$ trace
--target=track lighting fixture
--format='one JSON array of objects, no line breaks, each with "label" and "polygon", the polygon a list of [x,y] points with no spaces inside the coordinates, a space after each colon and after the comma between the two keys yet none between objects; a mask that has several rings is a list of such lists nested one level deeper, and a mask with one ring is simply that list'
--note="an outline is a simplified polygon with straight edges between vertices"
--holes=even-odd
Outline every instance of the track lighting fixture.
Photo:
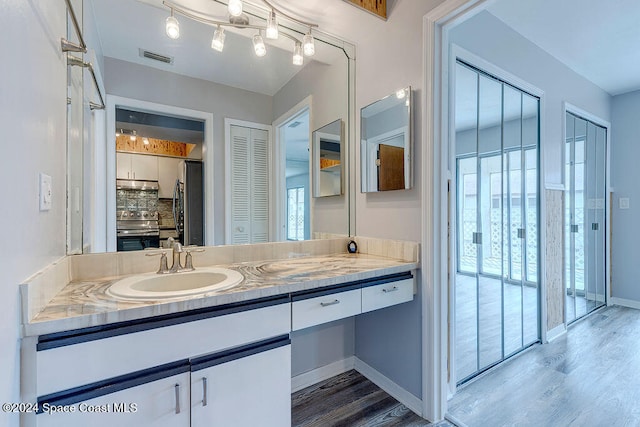
[{"label": "track lighting fixture", "polygon": [[219,25],[218,25],[214,33],[213,38],[211,44],[211,48],[219,52],[222,52],[224,47],[225,33],[223,28]]},{"label": "track lighting fixture", "polygon": [[265,56],[266,52],[266,47],[264,43],[264,41],[259,31],[253,38],[253,43],[254,49],[256,56],[261,57]]},{"label": "track lighting fixture", "polygon": [[[247,15],[243,14],[243,5],[242,0],[228,0],[228,12],[231,17],[226,21],[205,18],[200,15],[196,15],[167,0],[163,0],[163,4],[170,9],[171,15],[166,18],[166,35],[172,39],[176,39],[180,37],[179,22],[174,16],[174,12],[199,22],[216,27],[211,43],[211,48],[219,52],[224,50],[225,32],[223,27],[230,26],[242,29],[257,29],[258,33],[254,35],[252,39],[255,54],[259,57],[266,55],[266,48],[262,34],[262,30],[266,39],[277,39],[281,35],[291,40],[294,44],[292,61],[294,65],[301,66],[304,61],[304,56],[313,56],[315,52],[315,42],[311,30],[318,25],[297,19],[277,9],[267,0],[262,0],[270,9],[266,18],[266,24],[258,25],[250,23]],[[289,31],[281,32],[278,23],[278,15],[283,16],[292,21],[309,28],[308,32],[302,37],[302,41]]]},{"label": "track lighting fixture", "polygon": [[274,9],[273,11],[272,9],[267,18],[267,25],[265,33],[267,39],[277,39],[278,37],[278,30],[277,19]]},{"label": "track lighting fixture", "polygon": [[134,130],[133,130],[130,136],[130,141],[136,141],[137,137],[137,132]]},{"label": "track lighting fixture", "polygon": [[178,39],[180,35],[179,24],[178,20],[173,16],[173,9],[171,9],[171,15],[166,18],[165,28],[167,36],[172,39]]},{"label": "track lighting fixture", "polygon": [[228,11],[230,15],[236,17],[241,15],[243,11],[243,5],[241,0],[229,0],[228,5]]},{"label": "track lighting fixture", "polygon": [[303,42],[302,40],[304,55],[307,56],[313,56],[315,53],[315,45],[314,38],[311,33],[311,28],[308,33],[303,37]]},{"label": "track lighting fixture", "polygon": [[293,53],[293,61],[292,59],[293,64],[299,66],[303,65],[304,60],[302,51],[302,47],[301,43],[297,42],[296,41]]}]

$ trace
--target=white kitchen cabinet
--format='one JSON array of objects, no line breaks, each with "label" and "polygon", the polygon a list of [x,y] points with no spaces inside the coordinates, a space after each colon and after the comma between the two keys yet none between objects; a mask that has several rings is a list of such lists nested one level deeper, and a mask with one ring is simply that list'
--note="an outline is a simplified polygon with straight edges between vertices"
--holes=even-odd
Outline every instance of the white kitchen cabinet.
[{"label": "white kitchen cabinet", "polygon": [[172,198],[174,189],[175,183],[178,178],[178,164],[184,159],[167,157],[158,157],[158,183],[159,185],[158,198]]},{"label": "white kitchen cabinet", "polygon": [[117,179],[143,180],[152,181],[158,181],[158,157],[156,156],[139,154],[123,153],[119,152],[116,153],[117,167]]},{"label": "white kitchen cabinet", "polygon": [[240,427],[279,427],[291,425],[291,350],[290,341],[286,339],[273,348],[247,350],[248,356],[241,352],[200,363],[200,366],[214,365],[200,369],[197,363],[192,366],[191,385],[191,427],[227,426]]},{"label": "white kitchen cabinet", "polygon": [[[41,413],[36,415],[38,427],[84,427],[88,426],[97,427],[137,427],[141,426],[168,427],[188,427],[190,423],[189,399],[190,389],[190,374],[189,371],[120,390],[97,397],[72,403],[53,400],[50,404],[55,408],[60,408],[65,406],[69,409],[73,408],[74,412]],[[111,386],[118,387],[117,383]]]}]

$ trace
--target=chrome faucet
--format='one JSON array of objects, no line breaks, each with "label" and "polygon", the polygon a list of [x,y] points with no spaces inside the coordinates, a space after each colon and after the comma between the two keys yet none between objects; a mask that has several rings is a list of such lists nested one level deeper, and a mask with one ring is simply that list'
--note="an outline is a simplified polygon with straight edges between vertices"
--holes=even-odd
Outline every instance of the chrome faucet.
[{"label": "chrome faucet", "polygon": [[171,268],[168,273],[176,273],[181,271],[185,268],[181,265],[181,253],[183,252],[183,248],[181,244],[178,242],[174,242],[172,247],[173,251],[173,263]]}]

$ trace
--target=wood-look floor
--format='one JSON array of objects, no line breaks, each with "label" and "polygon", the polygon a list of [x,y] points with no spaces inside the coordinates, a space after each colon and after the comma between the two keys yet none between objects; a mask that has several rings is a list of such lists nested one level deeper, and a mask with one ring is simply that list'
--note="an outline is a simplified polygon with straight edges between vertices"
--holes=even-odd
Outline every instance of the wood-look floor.
[{"label": "wood-look floor", "polygon": [[449,413],[454,420],[469,427],[480,426],[640,426],[640,310],[613,306],[595,312],[570,327],[568,333],[548,344],[536,346],[517,357],[511,359],[460,389],[449,403]]},{"label": "wood-look floor", "polygon": [[418,416],[356,371],[352,370],[299,391],[292,395],[292,426],[307,427],[314,427],[381,426],[416,427],[421,426],[450,427],[454,426],[446,421],[436,424],[432,424]]}]

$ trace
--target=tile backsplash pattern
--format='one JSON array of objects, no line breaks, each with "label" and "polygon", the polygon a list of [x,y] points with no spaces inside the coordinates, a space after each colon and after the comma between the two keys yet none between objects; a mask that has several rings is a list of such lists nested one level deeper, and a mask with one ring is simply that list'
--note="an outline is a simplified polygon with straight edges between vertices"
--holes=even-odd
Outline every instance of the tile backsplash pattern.
[{"label": "tile backsplash pattern", "polygon": [[175,225],[172,212],[173,204],[172,199],[159,199],[158,204],[158,212],[159,216],[160,226],[171,227],[173,228]]},{"label": "tile backsplash pattern", "polygon": [[122,189],[118,189],[116,195],[116,200],[117,210],[142,211],[156,211],[158,208],[158,190],[142,190]]}]

